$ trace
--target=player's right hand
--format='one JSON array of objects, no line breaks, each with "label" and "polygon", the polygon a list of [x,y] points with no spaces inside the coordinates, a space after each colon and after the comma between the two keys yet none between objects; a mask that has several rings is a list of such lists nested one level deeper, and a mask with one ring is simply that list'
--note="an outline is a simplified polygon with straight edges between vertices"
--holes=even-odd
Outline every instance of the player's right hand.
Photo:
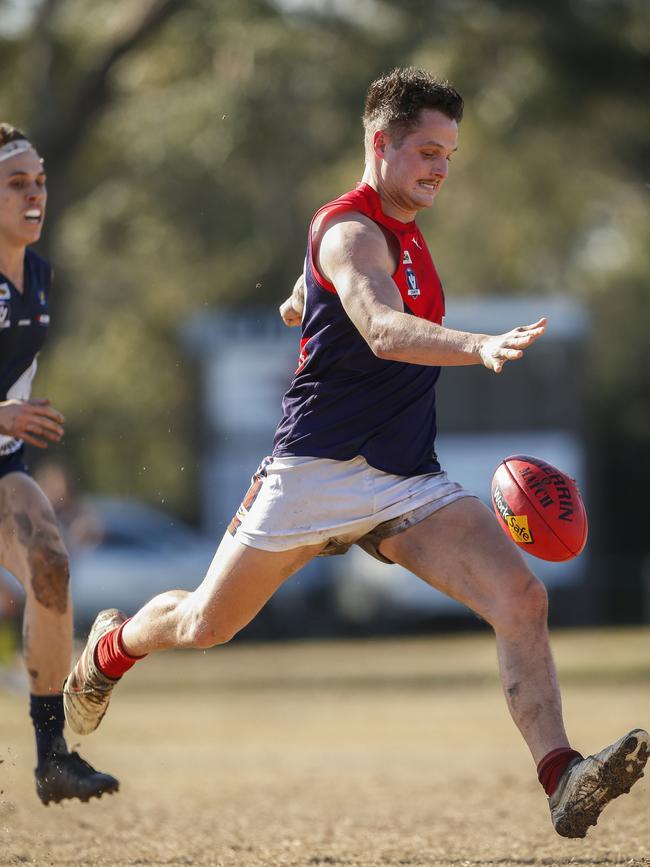
[{"label": "player's right hand", "polygon": [[544,333],[547,322],[547,318],[543,318],[534,323],[529,325],[517,327],[504,334],[495,336],[486,336],[479,347],[479,353],[484,366],[496,373],[500,373],[506,361],[517,360],[523,356],[523,350],[528,348]]},{"label": "player's right hand", "polygon": [[0,433],[22,440],[39,448],[46,448],[50,442],[57,443],[61,440],[64,434],[64,417],[50,405],[50,401],[46,399],[33,398],[29,400],[11,399],[0,403]]},{"label": "player's right hand", "polygon": [[301,326],[305,299],[304,282],[304,275],[301,273],[296,280],[291,295],[280,305],[279,310],[281,316],[285,324],[289,327]]},{"label": "player's right hand", "polygon": [[302,310],[296,310],[293,304],[293,295],[284,301],[279,307],[279,311],[283,321],[288,327],[293,327],[301,325],[302,317]]}]

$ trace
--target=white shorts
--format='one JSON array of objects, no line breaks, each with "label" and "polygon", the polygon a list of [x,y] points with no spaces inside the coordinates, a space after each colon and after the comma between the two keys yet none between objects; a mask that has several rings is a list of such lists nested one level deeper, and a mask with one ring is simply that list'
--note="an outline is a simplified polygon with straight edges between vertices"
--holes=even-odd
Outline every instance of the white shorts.
[{"label": "white shorts", "polygon": [[374,469],[360,456],[347,461],[308,457],[269,457],[264,459],[253,477],[251,486],[228,529],[232,536],[247,546],[269,551],[281,551],[321,543],[326,544],[320,555],[343,554],[355,543],[383,562],[391,562],[378,552],[380,542],[407,529],[447,505],[461,498],[474,496],[457,483],[449,481],[444,472],[408,477],[394,475]]}]

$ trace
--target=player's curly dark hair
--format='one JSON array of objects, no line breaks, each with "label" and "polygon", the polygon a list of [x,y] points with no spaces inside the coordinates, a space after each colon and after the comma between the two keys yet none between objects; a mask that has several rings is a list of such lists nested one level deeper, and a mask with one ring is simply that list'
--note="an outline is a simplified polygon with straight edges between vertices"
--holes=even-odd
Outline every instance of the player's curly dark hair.
[{"label": "player's curly dark hair", "polygon": [[406,68],[396,68],[372,82],[367,91],[363,120],[366,148],[368,154],[374,133],[381,129],[387,130],[399,147],[403,138],[418,127],[421,109],[436,109],[459,123],[463,115],[463,100],[459,93],[446,81],[437,80],[426,71],[415,67]]},{"label": "player's curly dark hair", "polygon": [[28,136],[18,128],[6,122],[0,122],[0,147],[10,142],[22,140],[29,141]]}]

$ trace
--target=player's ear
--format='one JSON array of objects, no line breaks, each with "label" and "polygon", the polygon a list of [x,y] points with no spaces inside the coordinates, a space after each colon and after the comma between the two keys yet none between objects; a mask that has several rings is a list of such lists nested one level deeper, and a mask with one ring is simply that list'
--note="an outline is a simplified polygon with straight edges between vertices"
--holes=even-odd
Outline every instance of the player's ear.
[{"label": "player's ear", "polygon": [[388,138],[386,132],[383,130],[377,130],[373,136],[373,152],[378,158],[383,159],[385,155],[385,153],[388,143]]}]

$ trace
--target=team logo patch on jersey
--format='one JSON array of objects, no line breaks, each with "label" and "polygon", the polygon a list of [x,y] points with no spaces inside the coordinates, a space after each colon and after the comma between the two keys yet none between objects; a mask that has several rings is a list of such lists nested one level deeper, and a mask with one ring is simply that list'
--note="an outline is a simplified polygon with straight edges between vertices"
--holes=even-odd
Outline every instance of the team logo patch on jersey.
[{"label": "team logo patch on jersey", "polygon": [[408,250],[404,250],[403,252],[403,256],[402,263],[405,264],[412,264],[412,259]]},{"label": "team logo patch on jersey", "polygon": [[42,325],[49,325],[50,321],[50,317],[49,314],[41,314],[37,316],[37,322]]},{"label": "team logo patch on jersey", "polygon": [[42,307],[46,304],[46,298],[45,291],[43,290],[39,290],[38,295],[38,300]]},{"label": "team logo patch on jersey", "polygon": [[9,285],[5,282],[0,284],[0,300],[6,300],[10,299],[11,295],[10,289]]},{"label": "team logo patch on jersey", "polygon": [[420,290],[418,286],[417,279],[415,273],[411,268],[407,268],[405,273],[409,288],[407,292],[408,296],[411,297],[416,298],[420,296]]}]

